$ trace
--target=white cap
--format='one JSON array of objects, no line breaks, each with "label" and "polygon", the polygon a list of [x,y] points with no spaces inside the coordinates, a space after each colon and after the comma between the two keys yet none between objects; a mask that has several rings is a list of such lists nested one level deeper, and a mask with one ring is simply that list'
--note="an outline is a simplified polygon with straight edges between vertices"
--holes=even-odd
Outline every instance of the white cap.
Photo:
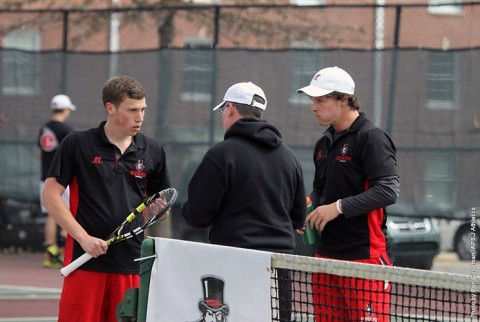
[{"label": "white cap", "polygon": [[329,94],[333,92],[338,92],[353,95],[354,93],[355,84],[351,76],[345,71],[336,66],[322,69],[316,73],[309,85],[297,90],[297,94],[298,93],[302,92],[312,97],[318,97],[323,96]]},{"label": "white cap", "polygon": [[51,103],[51,108],[55,110],[58,109],[64,109],[68,108],[74,111],[76,110],[76,106],[72,104],[71,100],[68,96],[61,94],[53,97]]},{"label": "white cap", "polygon": [[[259,87],[251,82],[242,82],[233,85],[227,90],[224,97],[222,102],[213,108],[214,111],[221,107],[226,102],[233,102],[253,106],[265,110],[267,105],[267,100],[263,90]],[[262,103],[254,100],[254,94],[259,96],[266,102]]]}]

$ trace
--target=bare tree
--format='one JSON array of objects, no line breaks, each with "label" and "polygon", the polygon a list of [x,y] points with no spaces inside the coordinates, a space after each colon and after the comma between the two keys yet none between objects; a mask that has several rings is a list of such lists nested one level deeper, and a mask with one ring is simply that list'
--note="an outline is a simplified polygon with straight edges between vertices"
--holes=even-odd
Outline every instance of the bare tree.
[{"label": "bare tree", "polygon": [[[255,5],[238,7],[222,7],[217,11],[208,6],[191,8],[194,3],[181,0],[123,0],[118,3],[114,1],[107,2],[98,0],[79,0],[75,2],[68,1],[69,8],[62,7],[65,1],[53,0],[8,0],[0,4],[0,9],[20,10],[25,9],[54,9],[73,10],[68,17],[69,32],[68,39],[68,50],[90,50],[84,46],[108,36],[111,16],[115,12],[121,13],[120,30],[138,30],[147,34],[156,29],[157,45],[148,49],[173,47],[176,38],[176,47],[183,47],[184,43],[180,41],[184,35],[192,31],[184,29],[186,24],[196,31],[198,35],[213,41],[218,34],[218,41],[215,45],[220,48],[257,48],[270,49],[288,48],[294,43],[310,43],[321,44],[325,47],[363,47],[373,45],[371,27],[372,21],[365,10],[365,15],[352,14],[352,17],[361,17],[361,19],[331,19],[335,16],[346,16],[349,12],[348,8],[326,8],[322,9],[294,8],[285,6],[286,1],[256,1]],[[0,33],[4,34],[14,29],[45,28],[56,19],[60,23],[61,16],[42,12],[37,14],[30,12],[30,19],[19,19],[7,25],[5,22],[0,22]],[[138,37],[132,33],[131,49],[125,44],[129,40],[122,39],[125,50],[138,50]],[[109,50],[97,44],[93,47],[99,50]],[[220,30],[216,30],[218,24]]]}]

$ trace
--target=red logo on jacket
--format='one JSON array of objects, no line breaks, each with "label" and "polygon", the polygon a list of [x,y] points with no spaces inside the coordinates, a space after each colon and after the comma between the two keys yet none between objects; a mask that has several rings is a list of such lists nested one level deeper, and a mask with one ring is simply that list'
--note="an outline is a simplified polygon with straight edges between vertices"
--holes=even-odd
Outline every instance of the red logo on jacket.
[{"label": "red logo on jacket", "polygon": [[135,170],[131,170],[130,173],[132,175],[138,178],[144,178],[147,176],[146,172],[142,172],[145,168],[144,161],[140,159],[137,162],[135,165]]},{"label": "red logo on jacket", "polygon": [[336,159],[338,161],[342,162],[351,161],[352,157],[346,154],[349,153],[349,148],[348,144],[344,144],[344,145],[341,150],[341,155],[337,156]]},{"label": "red logo on jacket", "polygon": [[102,164],[102,158],[99,156],[95,156],[92,162],[94,164]]}]

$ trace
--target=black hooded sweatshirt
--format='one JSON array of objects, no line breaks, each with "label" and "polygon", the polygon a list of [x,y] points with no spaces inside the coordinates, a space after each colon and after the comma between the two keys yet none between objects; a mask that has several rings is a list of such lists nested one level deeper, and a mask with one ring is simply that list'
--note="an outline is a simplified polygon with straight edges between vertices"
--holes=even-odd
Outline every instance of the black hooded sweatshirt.
[{"label": "black hooded sweatshirt", "polygon": [[305,190],[301,165],[291,149],[284,144],[280,133],[274,126],[262,120],[243,118],[233,124],[225,133],[224,140],[211,148],[204,157],[190,182],[188,189],[188,201],[182,206],[182,213],[187,223],[192,226],[201,228],[211,226],[209,238],[211,243],[215,244],[259,250],[286,253],[292,253],[295,247],[295,229],[303,227],[306,215]]}]

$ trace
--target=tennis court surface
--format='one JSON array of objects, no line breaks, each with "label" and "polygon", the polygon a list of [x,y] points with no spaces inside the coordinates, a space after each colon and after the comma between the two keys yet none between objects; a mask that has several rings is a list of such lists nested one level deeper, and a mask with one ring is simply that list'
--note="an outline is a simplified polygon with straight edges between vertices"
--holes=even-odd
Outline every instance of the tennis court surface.
[{"label": "tennis court surface", "polygon": [[[408,296],[400,295],[393,295],[391,301],[395,303],[396,308],[391,309],[390,314],[398,316],[391,316],[390,321],[480,321],[480,309],[478,301],[474,304],[475,315],[471,319],[472,301],[472,294],[470,290],[446,292],[443,288],[445,283],[449,283],[456,287],[463,284],[449,278],[448,272],[467,274],[472,270],[471,262],[459,262],[448,254],[438,257],[434,265],[434,270],[442,271],[441,275],[435,275],[437,279],[432,279],[431,272],[425,271],[425,276],[416,271],[412,274],[396,276],[390,278],[404,281],[405,286],[392,281],[391,286],[397,289],[396,293],[408,293]],[[9,254],[0,253],[0,322],[9,322],[32,321],[47,322],[56,321],[58,310],[58,301],[63,279],[57,269],[47,269],[42,267],[43,255],[39,253]],[[294,283],[294,316],[296,321],[313,321],[313,309],[311,305],[311,286],[300,281],[309,281],[311,275],[309,263],[302,263],[302,269],[297,271],[299,264],[283,258],[273,264],[281,267],[292,268]],[[352,275],[351,268],[329,267],[336,275],[343,270]],[[369,271],[367,275],[381,278],[377,272]],[[434,284],[427,287],[411,285],[412,279],[415,284]],[[477,296],[480,285],[473,285],[476,289]],[[271,293],[275,294],[276,290],[274,285]],[[416,317],[411,316],[416,311]],[[275,300],[272,306],[276,305]]]},{"label": "tennis court surface", "polygon": [[62,284],[62,278],[58,269],[47,269],[42,266],[43,255],[39,253],[7,254],[2,253],[0,256],[0,322],[16,322],[25,321],[52,322],[57,320],[58,308],[58,301]]}]

